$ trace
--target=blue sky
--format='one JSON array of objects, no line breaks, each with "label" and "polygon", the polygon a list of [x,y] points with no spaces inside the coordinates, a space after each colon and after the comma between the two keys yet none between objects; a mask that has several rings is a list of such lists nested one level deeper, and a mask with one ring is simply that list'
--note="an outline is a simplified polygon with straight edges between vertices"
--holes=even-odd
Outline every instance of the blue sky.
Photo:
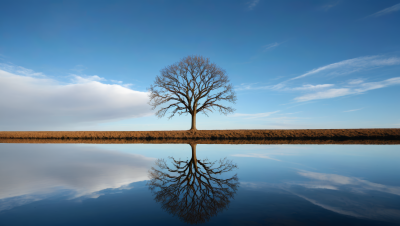
[{"label": "blue sky", "polygon": [[236,90],[237,100],[235,113],[227,116],[214,113],[209,116],[199,115],[197,121],[197,129],[274,129],[319,128],[400,128],[400,122],[400,1],[265,1],[261,0],[243,1],[13,1],[0,0],[0,130],[178,130],[190,128],[190,116],[176,116],[172,119],[164,118],[158,119],[148,105],[147,89],[162,69],[189,55],[201,55],[208,58],[226,71]]}]

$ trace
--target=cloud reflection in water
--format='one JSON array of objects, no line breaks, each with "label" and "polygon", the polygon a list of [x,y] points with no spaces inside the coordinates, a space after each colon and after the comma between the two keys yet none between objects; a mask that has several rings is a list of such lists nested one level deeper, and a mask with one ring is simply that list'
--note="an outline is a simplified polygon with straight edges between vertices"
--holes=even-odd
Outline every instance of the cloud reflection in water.
[{"label": "cloud reflection in water", "polygon": [[131,183],[148,179],[148,171],[155,160],[141,155],[131,154],[114,151],[91,148],[85,148],[81,146],[73,145],[46,145],[2,144],[0,163],[0,210],[8,209],[34,201],[40,200],[59,193],[59,192],[68,190],[68,198],[87,197],[95,198],[100,195],[99,191],[110,188],[119,189],[125,189]]},{"label": "cloud reflection in water", "polygon": [[322,208],[340,214],[360,218],[396,223],[400,223],[400,187],[383,185],[354,177],[350,177],[334,174],[330,174],[301,170],[297,170],[296,174],[302,176],[294,181],[288,181],[276,184],[259,182],[242,182],[242,187],[268,192],[281,192],[294,195]]}]

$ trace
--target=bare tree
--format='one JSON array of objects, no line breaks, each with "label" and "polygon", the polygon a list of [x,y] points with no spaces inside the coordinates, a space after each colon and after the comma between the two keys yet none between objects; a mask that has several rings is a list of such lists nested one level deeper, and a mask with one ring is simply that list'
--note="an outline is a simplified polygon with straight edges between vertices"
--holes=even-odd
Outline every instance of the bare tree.
[{"label": "bare tree", "polygon": [[217,110],[223,114],[232,113],[235,109],[220,104],[220,101],[226,101],[234,103],[237,99],[232,85],[230,83],[225,71],[213,63],[210,63],[209,59],[201,56],[189,56],[174,64],[169,66],[160,71],[161,75],[157,76],[153,85],[149,88],[150,96],[149,104],[153,106],[153,110],[158,106],[162,105],[160,109],[155,114],[161,118],[171,109],[170,119],[176,114],[190,114],[192,117],[192,123],[191,130],[196,130],[196,114],[200,112],[206,114]]},{"label": "bare tree", "polygon": [[152,167],[149,172],[150,180],[148,183],[149,188],[155,196],[155,200],[162,204],[162,208],[171,214],[177,216],[185,222],[191,224],[204,223],[217,214],[227,208],[239,185],[237,174],[227,179],[221,179],[216,177],[237,168],[237,165],[226,159],[227,158],[212,162],[207,159],[202,160],[198,160],[196,156],[196,144],[190,144],[192,148],[192,156],[190,160],[184,161],[172,159],[172,166],[170,167],[165,160],[161,159],[156,161],[157,168]]}]

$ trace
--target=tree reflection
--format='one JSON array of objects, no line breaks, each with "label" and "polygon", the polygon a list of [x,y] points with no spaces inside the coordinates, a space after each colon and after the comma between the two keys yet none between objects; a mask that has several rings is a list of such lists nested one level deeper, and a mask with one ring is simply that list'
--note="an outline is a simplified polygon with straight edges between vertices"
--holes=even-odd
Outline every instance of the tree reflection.
[{"label": "tree reflection", "polygon": [[155,200],[161,204],[163,209],[172,214],[177,216],[185,222],[191,224],[204,223],[217,214],[227,208],[239,185],[238,178],[236,174],[232,177],[227,179],[220,179],[215,176],[231,171],[238,166],[225,158],[212,162],[207,159],[202,160],[198,160],[196,156],[196,144],[190,144],[192,149],[192,155],[190,160],[182,161],[170,157],[172,166],[169,166],[163,158],[156,161],[157,168],[152,167],[149,173],[151,179],[148,183],[149,188],[155,196]]}]

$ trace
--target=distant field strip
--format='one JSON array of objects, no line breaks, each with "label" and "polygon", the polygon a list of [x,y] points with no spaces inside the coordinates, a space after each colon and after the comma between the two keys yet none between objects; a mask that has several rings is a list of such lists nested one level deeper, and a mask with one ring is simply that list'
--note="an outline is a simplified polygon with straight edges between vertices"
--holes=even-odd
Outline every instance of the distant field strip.
[{"label": "distant field strip", "polygon": [[292,139],[297,140],[352,140],[369,139],[400,140],[400,129],[301,129],[297,130],[208,130],[186,131],[20,131],[16,132],[12,131],[6,131],[0,132],[0,139],[6,140],[13,139],[21,139],[25,140],[30,139],[38,140],[43,139],[72,140],[161,140],[248,140],[288,140]]},{"label": "distant field strip", "polygon": [[252,140],[241,140],[237,139],[225,140],[219,140],[195,139],[197,140],[189,139],[120,139],[4,139],[0,138],[0,143],[56,143],[60,144],[77,143],[106,144],[132,144],[136,143],[145,144],[188,144],[192,143],[199,144],[233,144],[237,145],[242,144],[276,145],[279,144],[297,144],[295,145],[304,144],[322,144],[331,145],[335,144],[342,145],[400,145],[400,139],[330,139],[274,139]]}]

